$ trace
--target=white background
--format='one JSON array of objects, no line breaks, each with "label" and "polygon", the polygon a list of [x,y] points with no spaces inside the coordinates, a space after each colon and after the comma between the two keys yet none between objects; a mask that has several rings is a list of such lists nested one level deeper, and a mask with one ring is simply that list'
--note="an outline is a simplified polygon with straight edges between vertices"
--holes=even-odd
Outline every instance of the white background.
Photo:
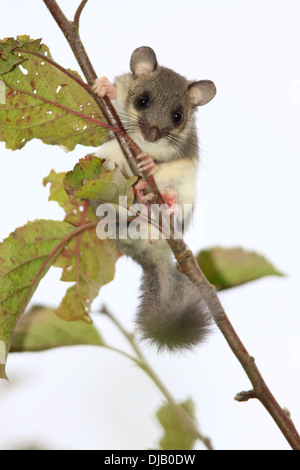
[{"label": "white background", "polygon": [[[219,245],[227,247],[240,246],[263,254],[286,274],[286,278],[270,277],[221,294],[221,299],[229,317],[280,404],[289,408],[296,425],[300,429],[299,184],[300,65],[299,56],[300,32],[300,4],[298,0],[171,0],[133,0],[108,2],[89,0],[81,18],[80,29],[82,39],[99,76],[106,75],[111,79],[116,75],[128,71],[130,55],[139,45],[149,45],[156,51],[159,62],[192,79],[213,79],[218,89],[217,97],[198,113],[202,165],[200,170],[196,223],[185,239],[193,250]],[[10,381],[0,383],[0,449],[17,448],[31,444],[52,449],[141,449],[155,447],[161,434],[154,412],[162,402],[161,394],[144,374],[124,358],[112,352],[92,347],[61,348],[43,353],[10,354],[7,369]],[[154,350],[144,349],[153,366],[168,388],[179,401],[191,396],[196,404],[198,420],[203,433],[209,435],[216,449],[289,449],[289,445],[259,402],[237,403],[232,399],[237,392],[250,388],[249,381],[221,335],[216,328],[208,343],[184,356],[157,355]],[[90,150],[79,146],[71,154],[34,140],[20,151],[12,152],[1,143],[0,173],[1,177],[1,240],[17,227],[37,218],[61,219],[63,214],[56,203],[47,201],[49,189],[42,187],[42,179],[52,170],[67,171]],[[32,38],[43,38],[56,61],[67,67],[78,69],[68,44],[41,0],[13,0],[1,3],[1,37],[30,34]],[[116,279],[102,290],[94,305],[96,311],[104,301],[127,328],[132,329],[139,282],[140,269],[129,260],[118,261]],[[34,302],[57,306],[67,286],[59,281],[59,271],[51,269],[34,296]],[[96,315],[95,323],[110,344],[129,350],[125,342],[106,319]],[[61,0],[60,4],[71,19],[79,0]]]}]

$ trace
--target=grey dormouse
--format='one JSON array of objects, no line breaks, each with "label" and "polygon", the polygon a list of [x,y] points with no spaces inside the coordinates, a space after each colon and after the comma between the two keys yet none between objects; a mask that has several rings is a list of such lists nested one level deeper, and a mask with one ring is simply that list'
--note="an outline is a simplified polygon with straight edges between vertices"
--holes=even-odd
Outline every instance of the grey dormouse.
[{"label": "grey dormouse", "polygon": [[[195,111],[197,107],[208,103],[216,94],[215,84],[210,80],[190,81],[170,69],[158,65],[155,53],[151,48],[145,46],[136,49],[131,56],[130,64],[131,72],[117,77],[113,86],[106,77],[96,79],[93,90],[101,96],[107,95],[112,101],[128,135],[137,143],[143,153],[137,157],[140,161],[139,168],[152,174],[159,189],[170,206],[175,202],[182,208],[191,208],[195,202],[197,173],[199,157],[198,142],[195,125]],[[205,339],[211,322],[211,316],[204,301],[200,298],[198,290],[190,280],[176,269],[171,251],[166,240],[128,239],[116,240],[122,252],[140,264],[143,270],[139,308],[136,317],[136,324],[143,338],[156,344],[159,349],[179,350],[191,348]],[[97,155],[105,159],[104,165],[107,170],[113,170],[117,164],[126,177],[132,176],[132,172],[116,139],[112,139],[97,150]],[[183,213],[186,227],[192,213]],[[142,192],[143,182],[137,184]],[[152,196],[147,195],[145,201]]]}]

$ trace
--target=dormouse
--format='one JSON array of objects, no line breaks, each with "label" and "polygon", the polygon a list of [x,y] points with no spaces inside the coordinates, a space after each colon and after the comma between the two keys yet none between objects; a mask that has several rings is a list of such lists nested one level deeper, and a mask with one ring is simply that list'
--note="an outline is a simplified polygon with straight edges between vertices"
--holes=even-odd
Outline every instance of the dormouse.
[{"label": "dormouse", "polygon": [[[136,49],[132,54],[130,61],[131,72],[117,77],[112,85],[106,77],[96,79],[93,90],[102,97],[106,95],[112,100],[127,133],[137,144],[143,152],[138,156],[140,169],[152,174],[160,191],[170,206],[177,204],[183,206],[192,207],[195,201],[197,172],[199,161],[199,152],[195,121],[195,110],[212,100],[216,93],[216,87],[211,80],[189,80],[170,69],[159,65],[154,51],[149,47],[144,46]],[[136,323],[142,338],[156,344],[159,349],[180,350],[189,349],[201,342],[207,336],[211,317],[205,302],[200,298],[198,290],[188,278],[176,269],[171,251],[166,240],[128,240],[116,240],[121,250],[141,265],[143,272],[141,288],[140,303],[136,317]],[[97,151],[97,155],[105,159],[104,166],[110,171],[117,164],[127,178],[133,175],[117,141],[112,139]],[[144,183],[142,180],[136,188],[143,194]],[[184,213],[185,227],[190,214]],[[140,197],[146,199],[151,198],[151,194]]]}]

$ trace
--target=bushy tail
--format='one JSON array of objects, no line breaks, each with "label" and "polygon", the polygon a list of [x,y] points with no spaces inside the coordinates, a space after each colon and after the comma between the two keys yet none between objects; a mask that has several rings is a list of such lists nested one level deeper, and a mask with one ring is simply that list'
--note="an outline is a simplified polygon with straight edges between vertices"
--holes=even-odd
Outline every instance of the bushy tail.
[{"label": "bushy tail", "polygon": [[208,333],[211,322],[211,316],[204,301],[200,298],[198,288],[183,274],[176,269],[169,246],[165,240],[152,242],[147,240],[125,240],[119,242],[121,249],[141,265],[143,269],[143,275],[141,288],[140,303],[136,318],[136,323],[143,339],[155,344],[159,350],[168,349],[172,351],[187,350],[204,341]]}]

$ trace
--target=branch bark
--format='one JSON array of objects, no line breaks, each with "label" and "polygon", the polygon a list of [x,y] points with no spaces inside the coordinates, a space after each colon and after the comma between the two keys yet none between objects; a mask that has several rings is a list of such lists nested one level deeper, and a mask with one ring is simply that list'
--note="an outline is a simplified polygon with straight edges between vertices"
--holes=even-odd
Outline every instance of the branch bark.
[{"label": "branch bark", "polygon": [[[202,296],[214,318],[215,322],[225,338],[229,346],[239,361],[252,384],[254,390],[247,392],[242,392],[237,395],[239,401],[244,401],[250,398],[257,398],[262,404],[272,417],[291,446],[295,450],[300,450],[300,437],[292,421],[285,411],[280,406],[266,384],[252,357],[251,357],[232,326],[220,302],[215,289],[207,280],[192,253],[188,248],[183,240],[175,240],[171,238],[168,242],[178,263],[178,269],[190,278],[198,287]],[[79,64],[88,84],[92,86],[97,76],[80,39],[78,31],[79,18],[86,1],[81,2],[76,14],[76,21],[72,22],[67,19],[55,0],[43,0],[66,38]],[[134,174],[139,175],[148,182],[149,189],[156,194],[156,204],[164,201],[157,188],[153,177],[148,178],[145,173],[141,174],[137,169],[135,160],[137,155],[140,151],[137,146],[134,151],[122,134],[115,134],[125,156]],[[109,99],[93,95],[109,124],[126,132]]]}]

